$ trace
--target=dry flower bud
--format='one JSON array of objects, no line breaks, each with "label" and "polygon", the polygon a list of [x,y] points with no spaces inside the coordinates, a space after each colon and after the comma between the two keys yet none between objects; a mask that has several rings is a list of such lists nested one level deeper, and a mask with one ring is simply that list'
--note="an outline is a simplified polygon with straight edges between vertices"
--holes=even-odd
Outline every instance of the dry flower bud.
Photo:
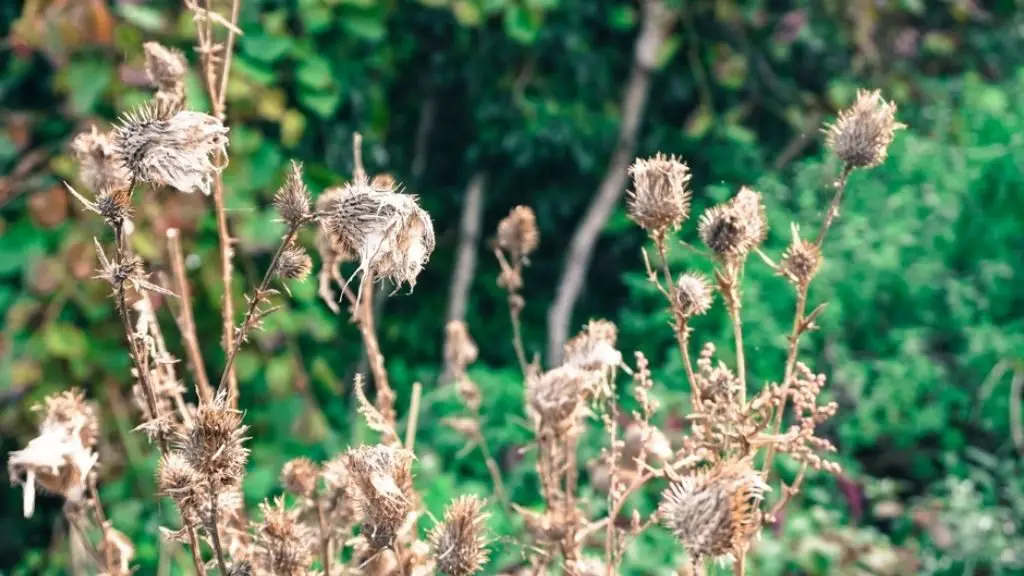
[{"label": "dry flower bud", "polygon": [[311,258],[304,248],[298,245],[293,243],[281,252],[277,266],[277,272],[280,277],[284,279],[305,280],[311,272],[313,264]]},{"label": "dry flower bud", "polygon": [[145,106],[124,116],[120,125],[115,129],[112,141],[115,159],[130,172],[135,180],[170,187],[188,193],[198,190],[209,196],[214,177],[224,166],[214,165],[210,157],[216,153],[226,157],[228,129],[216,118],[204,113],[182,110],[170,105],[158,104]]},{"label": "dry flower bud", "polygon": [[534,212],[529,206],[515,206],[508,215],[500,221],[497,230],[497,238],[499,246],[510,253],[513,262],[524,263],[528,257],[539,245],[539,232]]},{"label": "dry flower bud", "polygon": [[484,503],[477,496],[465,495],[453,501],[445,512],[444,521],[433,529],[430,536],[431,549],[439,572],[451,576],[470,576],[479,573],[488,560],[487,539],[484,533],[484,525],[487,515],[480,512]]},{"label": "dry flower bud", "polygon": [[101,575],[110,576],[129,576],[132,572],[130,564],[135,555],[135,549],[131,540],[121,532],[105,525],[103,538],[98,547],[99,556],[106,558],[109,553],[110,563],[109,570]]},{"label": "dry flower bud", "polygon": [[162,457],[157,470],[157,486],[160,494],[169,497],[174,501],[182,515],[187,516],[197,509],[207,496],[202,490],[201,477],[181,452],[170,452]]},{"label": "dry flower bud", "polygon": [[691,194],[687,187],[691,176],[687,165],[674,156],[668,157],[660,153],[651,158],[637,159],[628,171],[633,179],[633,189],[627,193],[629,198],[627,205],[630,218],[651,234],[664,234],[665,231],[678,228],[689,215]]},{"label": "dry flower bud", "polygon": [[702,216],[698,228],[698,232],[705,245],[721,259],[726,260],[745,256],[750,250],[763,241],[767,234],[767,224],[764,207],[759,193],[747,187],[742,187],[737,195],[728,202],[708,209]]},{"label": "dry flower bud", "polygon": [[796,286],[806,286],[813,278],[821,266],[822,256],[819,248],[814,244],[800,238],[798,227],[794,224],[792,228],[793,240],[783,255],[779,267],[779,273]]},{"label": "dry flower bud", "polygon": [[296,458],[289,461],[283,466],[281,474],[281,482],[287,492],[308,498],[314,497],[317,486],[317,481],[320,471],[318,466],[308,458]]},{"label": "dry flower bud", "polygon": [[674,301],[675,311],[684,319],[705,314],[711,307],[713,295],[711,287],[706,277],[697,273],[687,273],[680,276],[675,284]]},{"label": "dry flower bud", "polygon": [[583,389],[589,379],[585,372],[572,365],[563,365],[539,375],[530,374],[527,381],[527,396],[529,407],[533,410],[539,426],[548,426],[556,428],[570,427],[575,424],[575,417],[581,404]]},{"label": "dry flower bud", "polygon": [[347,184],[340,193],[334,193],[318,202],[324,228],[334,239],[340,252],[358,255],[360,263],[359,270],[390,279],[398,285],[405,283],[414,286],[417,278],[435,246],[433,223],[428,213],[418,206],[415,196],[391,192],[378,192],[365,183]]},{"label": "dry flower bud", "polygon": [[259,506],[264,516],[262,523],[256,526],[256,540],[254,548],[253,560],[257,569],[269,574],[281,576],[304,576],[309,574],[309,567],[312,562],[312,545],[316,540],[311,529],[297,520],[298,511],[286,509],[283,498],[277,497],[272,505],[266,501]]},{"label": "dry flower bud", "polygon": [[414,457],[408,450],[381,445],[352,448],[347,452],[351,482],[349,486],[352,497],[356,500],[357,510],[363,523],[362,535],[373,549],[379,550],[391,547],[411,508],[413,499],[411,470]]},{"label": "dry flower bud", "polygon": [[120,227],[125,222],[129,221],[133,213],[131,201],[132,197],[132,191],[127,188],[120,188],[116,189],[104,188],[95,196],[95,205],[98,212],[110,226],[116,229]]},{"label": "dry flower bud", "polygon": [[749,235],[748,241],[752,247],[761,244],[767,236],[768,228],[765,207],[760,193],[743,185],[730,202],[733,208],[743,219]]},{"label": "dry flower bud", "polygon": [[189,464],[218,490],[223,489],[234,489],[240,485],[245,469],[249,451],[244,447],[245,435],[248,427],[242,424],[242,412],[227,407],[224,396],[220,396],[212,402],[200,404],[194,415],[191,427],[177,433],[177,444]]},{"label": "dry flower bud", "polygon": [[663,492],[658,514],[660,520],[683,544],[693,560],[698,561],[706,557],[721,558],[730,555],[739,556],[745,552],[750,541],[760,529],[762,516],[759,507],[765,492],[770,489],[746,461],[721,463],[709,471],[696,472],[681,478]]},{"label": "dry flower bud", "polygon": [[292,161],[284,183],[274,196],[274,204],[281,218],[291,226],[298,227],[307,221],[311,216],[311,197],[308,189],[303,181],[302,164]]},{"label": "dry flower bud", "polygon": [[878,90],[872,91],[859,90],[854,104],[849,108],[840,112],[835,124],[825,125],[826,144],[849,168],[870,168],[880,165],[887,158],[887,150],[893,139],[895,131],[906,127],[903,123],[895,122],[896,104],[885,101]]},{"label": "dry flower bud", "polygon": [[188,63],[183,53],[178,50],[166,47],[156,42],[147,42],[143,44],[145,56],[145,69],[150,83],[159,90],[155,99],[170,104],[180,104],[184,102],[185,94],[184,78],[188,69]]},{"label": "dry flower bud", "polygon": [[347,456],[341,455],[334,458],[323,464],[321,474],[325,486],[328,491],[336,491],[343,490],[347,487],[349,477],[347,460]]},{"label": "dry flower bud", "polygon": [[450,428],[465,438],[470,441],[475,441],[480,437],[479,424],[474,418],[462,417],[450,417],[442,419],[442,424]]},{"label": "dry flower bud", "polygon": [[96,127],[92,126],[89,132],[80,133],[71,141],[71,149],[79,164],[79,178],[84,185],[95,194],[103,190],[124,189],[129,187],[130,176],[122,164],[116,161],[116,151],[107,134],[99,132]]},{"label": "dry flower bud", "polygon": [[465,322],[458,320],[450,320],[446,326],[445,357],[448,364],[458,376],[462,376],[469,365],[476,361],[479,351],[469,332]]}]

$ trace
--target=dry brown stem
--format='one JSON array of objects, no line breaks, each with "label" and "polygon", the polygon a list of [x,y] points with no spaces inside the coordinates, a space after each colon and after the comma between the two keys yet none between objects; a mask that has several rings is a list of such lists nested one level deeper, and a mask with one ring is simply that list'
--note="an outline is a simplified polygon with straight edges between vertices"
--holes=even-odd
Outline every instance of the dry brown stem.
[{"label": "dry brown stem", "polygon": [[195,382],[197,394],[201,402],[208,402],[212,400],[213,391],[208,379],[202,354],[196,331],[191,300],[191,291],[186,274],[179,230],[175,229],[167,229],[167,246],[174,282],[175,290],[179,296],[180,310],[175,319],[182,337],[189,363]]}]

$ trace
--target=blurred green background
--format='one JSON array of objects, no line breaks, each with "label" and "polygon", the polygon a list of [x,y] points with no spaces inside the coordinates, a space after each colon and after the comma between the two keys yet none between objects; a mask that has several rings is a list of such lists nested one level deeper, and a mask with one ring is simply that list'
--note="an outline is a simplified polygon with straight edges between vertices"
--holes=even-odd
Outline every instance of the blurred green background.
[{"label": "blurred green background", "polygon": [[[1024,442],[1013,443],[1024,423],[1011,420],[1012,379],[1024,372],[1024,16],[1021,1],[924,0],[693,0],[674,3],[682,15],[659,54],[635,147],[638,155],[674,152],[690,163],[697,210],[725,198],[742,183],[763,191],[772,230],[765,249],[776,256],[786,245],[791,220],[811,229],[819,224],[837,163],[822,150],[819,126],[851,101],[857,87],[881,88],[910,129],[899,133],[883,167],[852,175],[840,221],[825,244],[826,266],[811,289],[812,302],[830,302],[805,346],[804,362],[829,376],[828,395],[841,406],[824,431],[839,447],[842,477],[813,476],[777,526],[765,530],[751,566],[752,574],[1024,574]],[[452,388],[438,386],[445,313],[467,183],[475,173],[486,176],[478,265],[468,304],[468,322],[482,355],[470,374],[483,389],[484,433],[499,456],[513,500],[527,506],[540,504],[529,441],[505,301],[488,243],[496,222],[518,203],[535,208],[543,240],[525,275],[524,337],[529,354],[545,352],[547,314],[574,227],[594,195],[614,151],[640,18],[639,3],[625,0],[245,0],[229,92],[230,166],[225,173],[231,227],[237,238],[237,291],[257,283],[282,232],[268,203],[290,158],[302,160],[314,191],[342,182],[352,173],[351,133],[364,133],[367,170],[394,174],[434,217],[439,246],[413,292],[386,299],[377,325],[403,419],[414,381],[426,386],[418,437],[418,486],[435,516],[454,494],[489,491],[486,467],[440,419],[460,411]],[[19,448],[32,436],[36,417],[27,408],[50,392],[80,385],[100,407],[103,419],[101,493],[114,526],[135,539],[140,574],[186,570],[184,553],[160,547],[156,527],[176,523],[172,505],[153,503],[155,452],[137,432],[123,337],[103,283],[95,280],[92,238],[108,231],[71,202],[60,181],[76,181],[68,139],[94,123],[105,129],[118,114],[148,99],[140,44],[151,39],[185,50],[194,64],[194,24],[178,1],[28,0],[0,4],[0,311],[0,453]],[[349,444],[373,439],[351,409],[351,382],[362,361],[358,330],[317,301],[315,281],[290,285],[292,296],[238,358],[252,457],[244,491],[250,506],[281,491],[277,472],[293,456],[326,458]],[[604,227],[571,326],[602,316],[619,324],[622,352],[643,351],[652,362],[666,430],[680,430],[688,395],[661,296],[647,284],[640,255],[645,235],[628,221],[621,201]],[[202,196],[141,194],[134,245],[158,273],[167,271],[162,232],[182,228],[207,365],[221,367],[217,236],[211,208]],[[21,491],[0,482],[0,574],[65,574],[69,559],[58,499],[42,498],[32,519],[21,519]],[[743,306],[752,381],[778,381],[793,307],[792,290],[756,262],[749,269]],[[662,529],[633,544],[624,573],[669,575],[683,553]],[[698,323],[695,342],[717,341],[728,359],[728,327],[721,309]],[[513,538],[495,542],[491,572],[520,559]],[[489,525],[497,535],[515,535],[522,521],[495,508]],[[677,270],[699,265],[678,244],[670,255]],[[192,107],[207,109],[197,75],[188,93]],[[170,312],[162,306],[165,332],[183,358]],[[600,437],[583,445],[584,457],[596,456]],[[639,507],[653,510],[656,490]],[[692,221],[680,236],[695,238]]]}]

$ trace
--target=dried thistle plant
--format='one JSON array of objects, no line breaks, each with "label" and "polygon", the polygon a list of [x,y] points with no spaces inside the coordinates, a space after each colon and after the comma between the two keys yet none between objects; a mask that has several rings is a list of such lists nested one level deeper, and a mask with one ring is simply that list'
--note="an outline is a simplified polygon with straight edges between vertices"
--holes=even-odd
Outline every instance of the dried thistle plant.
[{"label": "dried thistle plant", "polygon": [[480,572],[488,560],[489,555],[486,546],[488,542],[483,525],[487,518],[486,514],[482,513],[484,502],[475,496],[467,495],[454,500],[446,509],[443,522],[436,526],[430,534],[431,550],[436,563],[437,571],[448,576],[471,576]]}]

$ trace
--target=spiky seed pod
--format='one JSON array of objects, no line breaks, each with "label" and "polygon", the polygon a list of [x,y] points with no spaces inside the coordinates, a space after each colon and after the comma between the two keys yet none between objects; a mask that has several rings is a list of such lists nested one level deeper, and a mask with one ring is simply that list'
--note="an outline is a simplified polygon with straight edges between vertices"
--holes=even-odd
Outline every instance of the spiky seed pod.
[{"label": "spiky seed pod", "polygon": [[78,134],[71,142],[71,149],[79,165],[79,180],[95,194],[103,190],[116,190],[128,188],[130,179],[130,175],[123,165],[117,161],[115,148],[107,134],[99,132],[93,125],[89,131]]},{"label": "spiky seed pod", "polygon": [[157,486],[160,494],[172,499],[183,516],[191,516],[202,505],[202,501],[209,496],[202,490],[202,480],[199,474],[182,453],[178,452],[170,452],[162,457],[157,470]]},{"label": "spiky seed pod", "polygon": [[314,462],[307,458],[296,458],[289,461],[282,467],[281,482],[285,489],[290,493],[308,498],[313,497],[316,491],[318,476],[320,472],[319,468]]},{"label": "spiky seed pod", "polygon": [[662,494],[658,515],[661,521],[683,544],[694,562],[709,557],[718,558],[745,553],[750,540],[760,531],[762,517],[760,506],[765,491],[770,489],[746,461],[732,461],[718,464],[715,468],[690,474],[673,483]]},{"label": "spiky seed pod", "polygon": [[110,558],[109,570],[103,574],[107,576],[128,576],[132,573],[130,565],[135,555],[135,549],[131,540],[119,531],[108,526],[103,530],[103,538],[97,547],[100,558]]},{"label": "spiky seed pod", "polygon": [[143,44],[145,56],[145,69],[150,83],[159,90],[155,99],[171,104],[180,104],[184,102],[185,93],[184,78],[188,69],[188,63],[183,53],[178,50],[166,47],[156,42],[147,42]]},{"label": "spiky seed pod", "polygon": [[357,512],[363,524],[362,534],[372,548],[379,550],[391,547],[411,508],[413,499],[411,470],[414,457],[408,450],[381,445],[351,448],[347,453],[351,478],[349,486],[351,495],[355,499]]},{"label": "spiky seed pod", "polygon": [[302,165],[293,160],[284,183],[274,196],[274,205],[282,219],[290,225],[297,227],[305,223],[311,216],[311,197],[308,189],[303,181]]},{"label": "spiky seed pod", "polygon": [[840,112],[835,124],[825,125],[826,144],[836,155],[842,161],[851,168],[870,168],[880,165],[887,158],[887,150],[893,139],[895,131],[906,127],[903,123],[896,122],[895,115],[897,108],[894,103],[885,101],[878,90],[872,91],[858,90],[855,102],[851,107]]},{"label": "spiky seed pod", "polygon": [[793,239],[782,257],[779,268],[779,273],[796,286],[806,286],[813,278],[821,266],[822,256],[819,248],[814,244],[803,240],[799,235],[798,227],[794,224],[792,228]]},{"label": "spiky seed pod", "polygon": [[687,165],[674,156],[668,157],[660,153],[651,158],[636,160],[629,170],[633,180],[633,190],[627,192],[628,196],[627,209],[631,219],[650,233],[658,235],[663,234],[668,230],[678,228],[689,215],[691,194],[687,187],[691,175]]},{"label": "spiky seed pod", "polygon": [[119,229],[122,225],[132,217],[133,211],[131,202],[132,196],[132,191],[127,188],[111,189],[113,188],[105,188],[96,195],[95,202],[96,209],[104,219],[106,223],[115,229]]},{"label": "spiky seed pod", "polygon": [[221,396],[208,403],[201,403],[195,413],[191,427],[178,432],[176,440],[179,448],[190,465],[217,490],[238,488],[242,479],[249,452],[244,446],[248,427],[242,424],[242,413],[227,406],[225,398]]},{"label": "spiky seed pod", "polygon": [[563,365],[539,375],[531,374],[527,380],[527,396],[529,407],[533,412],[537,427],[550,427],[560,431],[570,431],[575,424],[576,416],[582,400],[582,390],[589,379],[587,373],[572,365]]},{"label": "spiky seed pod", "polygon": [[464,374],[467,367],[477,360],[479,349],[469,333],[466,323],[460,320],[450,320],[446,326],[445,355],[446,361],[453,371],[460,376]]},{"label": "spiky seed pod", "polygon": [[265,501],[260,506],[263,516],[263,522],[255,526],[256,534],[253,558],[254,563],[258,570],[278,576],[304,576],[309,574],[309,567],[312,562],[312,544],[315,540],[312,530],[298,521],[298,510],[287,510],[283,498],[277,497],[272,505]]},{"label": "spiky seed pod", "polygon": [[500,247],[508,252],[514,262],[524,263],[528,257],[539,245],[539,232],[534,211],[529,206],[515,206],[508,215],[500,221],[497,230],[497,240]]},{"label": "spiky seed pod", "polygon": [[279,258],[277,266],[277,272],[280,277],[284,279],[305,280],[308,276],[312,269],[313,264],[311,258],[302,246],[293,243],[283,250]]},{"label": "spiky seed pod", "polygon": [[751,234],[745,228],[746,221],[728,205],[718,205],[710,208],[702,214],[698,227],[698,233],[705,245],[720,258],[729,258],[743,253],[747,248],[746,242]]},{"label": "spiky seed pod", "polygon": [[124,116],[119,126],[115,129],[112,141],[115,159],[139,181],[169,186],[188,194],[197,190],[209,195],[214,177],[224,166],[214,165],[210,158],[217,152],[226,157],[228,129],[217,118],[200,112],[184,111],[172,105],[159,104],[144,106]]},{"label": "spiky seed pod", "polygon": [[767,236],[768,228],[765,207],[760,193],[744,185],[730,202],[733,210],[743,219],[748,236],[748,249],[761,244]]},{"label": "spiky seed pod", "polygon": [[484,524],[488,515],[481,512],[484,502],[474,495],[463,495],[451,503],[445,511],[444,521],[433,529],[430,535],[431,550],[438,571],[449,576],[471,576],[481,571],[488,559],[489,554],[486,548],[487,539],[484,533]]},{"label": "spiky seed pod", "polygon": [[675,287],[673,304],[677,313],[684,319],[705,314],[710,309],[713,298],[713,294],[710,284],[704,275],[697,273],[686,273],[679,276]]},{"label": "spiky seed pod", "polygon": [[414,286],[418,275],[429,258],[435,246],[433,224],[429,214],[419,207],[414,196],[391,192],[377,192],[365,182],[347,185],[340,191],[318,201],[324,228],[335,241],[339,251],[358,255],[361,271],[372,273],[379,278],[388,278],[398,285],[405,283]]}]

